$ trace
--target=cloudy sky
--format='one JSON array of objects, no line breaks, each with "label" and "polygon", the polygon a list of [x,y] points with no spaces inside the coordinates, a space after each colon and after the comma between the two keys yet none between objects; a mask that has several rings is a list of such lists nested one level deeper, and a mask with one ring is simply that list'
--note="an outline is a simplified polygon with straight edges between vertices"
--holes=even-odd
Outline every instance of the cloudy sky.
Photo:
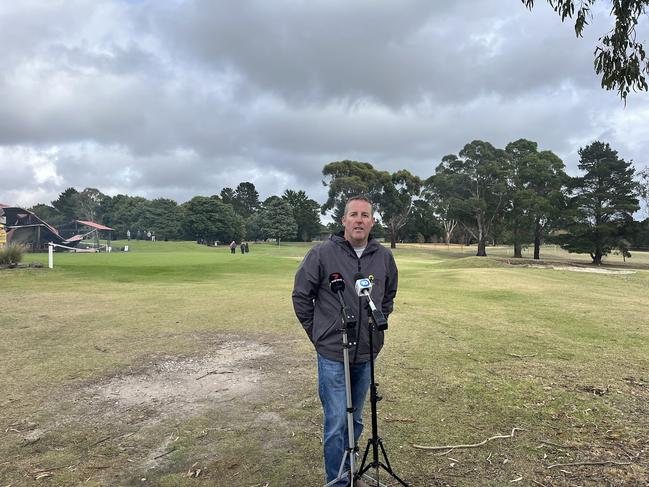
[{"label": "cloudy sky", "polygon": [[[327,199],[321,173],[324,164],[344,158],[368,162],[383,170],[407,169],[423,178],[432,175],[443,154],[456,153],[468,142],[480,138],[500,147],[519,138],[528,138],[563,157],[570,174],[577,174],[577,149],[597,139],[606,141],[640,169],[649,163],[649,93],[631,94],[625,107],[615,92],[603,91],[593,68],[593,51],[598,37],[612,28],[604,0],[582,39],[575,38],[572,22],[563,24],[543,0],[530,13],[519,0],[236,0],[23,0],[0,5],[0,202],[27,206],[49,202],[67,187],[97,187],[104,193],[173,198],[180,203],[196,195],[210,195],[242,181],[254,182],[262,198],[291,189],[303,189],[320,203]],[[638,40],[648,39],[646,21]]]}]

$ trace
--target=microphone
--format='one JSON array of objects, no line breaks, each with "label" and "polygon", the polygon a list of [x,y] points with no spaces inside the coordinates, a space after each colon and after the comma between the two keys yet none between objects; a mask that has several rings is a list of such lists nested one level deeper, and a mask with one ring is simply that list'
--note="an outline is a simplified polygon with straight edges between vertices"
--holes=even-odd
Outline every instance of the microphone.
[{"label": "microphone", "polygon": [[329,285],[332,292],[337,295],[341,306],[341,316],[344,328],[348,331],[350,340],[348,344],[352,345],[356,343],[356,338],[353,330],[356,325],[356,318],[352,311],[351,307],[347,306],[344,300],[343,292],[345,289],[345,282],[341,274],[337,272],[329,274]]},{"label": "microphone", "polygon": [[358,296],[367,298],[368,304],[371,311],[371,315],[377,330],[382,331],[387,330],[388,326],[387,320],[382,312],[377,309],[370,296],[370,292],[373,284],[371,280],[366,278],[360,273],[356,273],[354,277],[355,283],[355,289]]}]

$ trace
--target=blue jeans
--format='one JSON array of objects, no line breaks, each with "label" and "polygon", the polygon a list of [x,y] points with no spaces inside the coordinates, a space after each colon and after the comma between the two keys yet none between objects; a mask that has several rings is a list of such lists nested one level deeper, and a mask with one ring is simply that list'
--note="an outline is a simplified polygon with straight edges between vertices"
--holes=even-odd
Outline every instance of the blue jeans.
[{"label": "blue jeans", "polygon": [[[347,418],[346,413],[346,397],[344,363],[326,359],[318,353],[318,383],[320,399],[323,407],[324,423],[323,444],[326,481],[330,482],[337,477],[345,450],[348,446]],[[350,377],[352,397],[352,403],[355,410],[353,414],[355,440],[357,444],[363,430],[362,417],[363,407],[370,383],[370,362],[356,364],[350,364]],[[344,487],[349,483],[346,479],[334,485],[338,487]],[[346,465],[347,470],[350,465]]]}]

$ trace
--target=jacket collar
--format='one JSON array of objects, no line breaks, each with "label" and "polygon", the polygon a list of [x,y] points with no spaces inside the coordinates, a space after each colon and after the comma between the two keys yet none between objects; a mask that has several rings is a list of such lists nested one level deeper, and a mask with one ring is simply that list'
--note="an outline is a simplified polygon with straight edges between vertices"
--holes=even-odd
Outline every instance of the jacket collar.
[{"label": "jacket collar", "polygon": [[[333,242],[344,247],[355,254],[353,247],[344,237],[344,230],[339,232],[331,235],[330,238]],[[368,237],[368,241],[364,253],[369,253],[373,252],[377,249],[380,244],[370,232]]]}]

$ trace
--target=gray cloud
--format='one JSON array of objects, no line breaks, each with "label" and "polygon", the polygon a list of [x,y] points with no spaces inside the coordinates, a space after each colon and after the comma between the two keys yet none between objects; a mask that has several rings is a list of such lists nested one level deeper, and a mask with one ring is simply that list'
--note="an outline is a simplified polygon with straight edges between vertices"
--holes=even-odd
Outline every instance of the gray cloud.
[{"label": "gray cloud", "polygon": [[646,94],[632,95],[626,108],[614,93],[602,91],[591,66],[594,41],[611,27],[607,15],[596,15],[582,40],[575,38],[571,23],[562,23],[543,1],[530,14],[518,0],[432,2],[426,0],[349,2],[325,0],[310,2],[247,0],[239,2],[198,0],[156,1],[74,0],[63,2],[17,2],[0,7],[0,99],[0,201],[29,205],[53,200],[65,187],[96,187],[113,195],[118,192],[183,201],[197,194],[211,195],[242,181],[253,181],[264,198],[287,189],[305,189],[313,198],[324,202],[321,171],[325,163],[342,159],[360,159],[386,170],[408,169],[424,178],[431,175],[443,154],[455,153],[476,137],[500,146],[524,136],[562,156],[572,173],[576,172],[577,148],[602,137],[625,157],[644,167],[649,146],[649,102]]}]

